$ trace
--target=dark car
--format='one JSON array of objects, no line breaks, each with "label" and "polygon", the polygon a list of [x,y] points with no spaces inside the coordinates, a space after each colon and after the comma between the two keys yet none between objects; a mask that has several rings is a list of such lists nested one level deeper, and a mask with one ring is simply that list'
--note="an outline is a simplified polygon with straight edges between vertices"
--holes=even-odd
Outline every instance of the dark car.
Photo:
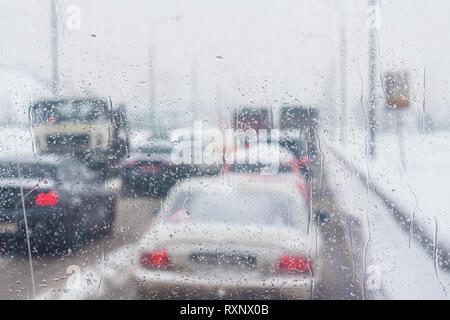
[{"label": "dark car", "polygon": [[65,250],[74,248],[87,235],[106,234],[112,230],[115,212],[115,197],[86,165],[76,158],[64,155],[22,156],[17,156],[0,158],[0,234],[3,244],[1,249],[26,244],[28,232],[29,240],[33,250],[40,251],[49,248],[61,248]]},{"label": "dark car", "polygon": [[152,138],[142,146],[138,147],[130,153],[130,157],[121,161],[120,166],[122,170],[122,184],[124,193],[129,196],[143,196],[160,197],[165,195],[174,184],[185,176],[185,170],[182,166],[174,164],[171,160],[172,145],[167,139]]}]

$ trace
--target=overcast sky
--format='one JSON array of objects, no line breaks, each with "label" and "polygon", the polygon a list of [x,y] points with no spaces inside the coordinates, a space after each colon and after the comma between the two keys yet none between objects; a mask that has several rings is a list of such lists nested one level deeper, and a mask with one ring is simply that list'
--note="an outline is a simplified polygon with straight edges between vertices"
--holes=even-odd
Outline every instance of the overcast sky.
[{"label": "overcast sky", "polygon": [[[141,0],[59,0],[58,4],[60,50],[59,55],[60,74],[67,88],[72,86],[77,94],[91,92],[125,102],[131,111],[148,110],[150,86],[149,48],[153,48],[157,112],[172,111],[190,115],[193,96],[197,102],[199,114],[212,121],[229,107],[241,104],[270,105],[286,103],[320,105],[326,100],[337,100],[338,87],[340,28],[343,24],[347,40],[347,92],[350,111],[358,113],[361,93],[367,91],[367,1],[351,0],[340,1],[314,0],[232,0],[228,1],[206,0]],[[442,118],[449,117],[447,96],[450,91],[448,84],[450,44],[445,36],[450,24],[447,18],[450,6],[447,0],[435,0],[431,3],[420,0],[399,0],[395,1],[380,1],[380,28],[378,36],[380,70],[392,68],[405,68],[412,72],[414,107],[418,111],[422,106],[425,70],[427,108]],[[9,83],[1,72],[24,72],[36,78],[50,79],[50,1],[0,0],[0,80]],[[72,15],[66,10],[75,4],[80,10],[80,29],[70,29]],[[21,98],[26,101],[46,91],[33,90],[33,97]],[[11,90],[0,89],[0,96],[11,94]],[[15,95],[20,95],[24,92],[17,84]]]}]

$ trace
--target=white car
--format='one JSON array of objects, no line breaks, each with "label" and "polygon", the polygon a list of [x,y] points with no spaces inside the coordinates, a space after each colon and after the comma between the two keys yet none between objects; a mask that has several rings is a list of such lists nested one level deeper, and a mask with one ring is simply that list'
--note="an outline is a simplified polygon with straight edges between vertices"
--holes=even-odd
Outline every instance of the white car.
[{"label": "white car", "polygon": [[305,201],[296,187],[297,179],[294,175],[277,175],[269,176],[228,174],[221,177],[197,178],[175,186],[161,207],[155,223],[139,243],[139,253],[136,260],[138,266],[135,274],[135,278],[140,296],[147,298],[160,298],[183,299],[211,297],[237,298],[254,298],[309,299],[314,285],[319,279],[319,255],[321,240],[312,222]]}]

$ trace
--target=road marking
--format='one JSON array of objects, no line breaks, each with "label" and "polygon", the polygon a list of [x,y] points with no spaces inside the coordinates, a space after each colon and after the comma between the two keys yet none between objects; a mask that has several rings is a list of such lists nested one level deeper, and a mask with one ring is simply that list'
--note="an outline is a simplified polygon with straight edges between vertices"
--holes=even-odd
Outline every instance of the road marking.
[{"label": "road marking", "polygon": [[37,300],[46,300],[67,299],[71,300],[78,299],[90,299],[100,297],[108,292],[108,290],[121,287],[132,275],[134,270],[133,265],[130,261],[133,261],[137,251],[137,245],[125,245],[107,254],[101,262],[81,268],[75,265],[71,265],[69,269],[77,269],[75,273],[69,272],[71,274],[64,283],[62,288],[48,288],[36,297]]}]

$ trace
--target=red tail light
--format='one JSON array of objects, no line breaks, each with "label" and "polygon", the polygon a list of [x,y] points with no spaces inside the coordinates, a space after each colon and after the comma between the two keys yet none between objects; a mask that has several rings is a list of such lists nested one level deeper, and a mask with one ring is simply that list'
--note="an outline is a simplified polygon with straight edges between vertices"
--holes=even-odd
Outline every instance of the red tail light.
[{"label": "red tail light", "polygon": [[141,265],[146,268],[152,269],[157,268],[161,268],[167,266],[168,262],[168,257],[167,253],[164,248],[161,250],[155,250],[152,252],[145,252],[141,254],[140,261]]},{"label": "red tail light", "polygon": [[157,165],[149,164],[151,165],[143,165],[139,167],[139,170],[144,173],[159,173],[163,171],[163,168],[161,166]]},{"label": "red tail light", "polygon": [[300,257],[290,255],[286,255],[282,257],[281,257],[279,261],[279,264],[278,269],[280,272],[295,273],[304,273],[312,271],[312,266],[311,259],[307,258],[308,257],[298,256]]},{"label": "red tail light", "polygon": [[35,203],[39,206],[56,206],[60,201],[60,197],[58,193],[54,191],[50,191],[47,193],[39,193],[36,197]]}]

